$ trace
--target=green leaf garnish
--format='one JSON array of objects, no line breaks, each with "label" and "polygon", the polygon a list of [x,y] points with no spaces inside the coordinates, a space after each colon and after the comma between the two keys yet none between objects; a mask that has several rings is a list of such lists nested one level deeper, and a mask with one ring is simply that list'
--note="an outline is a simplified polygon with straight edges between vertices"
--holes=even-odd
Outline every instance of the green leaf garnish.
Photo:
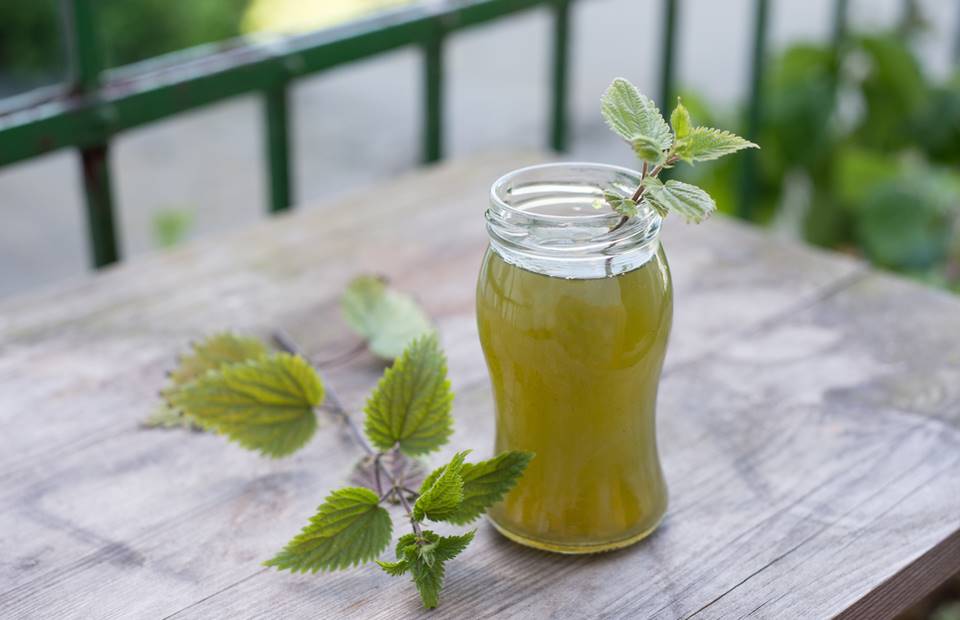
[{"label": "green leaf garnish", "polygon": [[341,300],[344,319],[361,336],[367,340],[370,350],[380,357],[391,360],[399,356],[407,345],[415,338],[431,330],[431,324],[425,313],[412,298],[389,287],[384,279],[376,276],[364,275],[356,278],[349,284]]},{"label": "green leaf garnish", "polygon": [[437,449],[447,442],[452,431],[452,395],[446,373],[446,358],[440,350],[436,334],[432,333],[416,338],[383,376],[366,404],[365,433],[374,446],[385,451],[397,446],[403,453],[413,456],[427,453]]},{"label": "green leaf garnish", "polygon": [[[716,210],[716,204],[706,192],[695,186],[675,181],[661,182],[657,177],[665,168],[670,168],[678,161],[692,162],[713,160],[746,148],[760,148],[755,144],[727,131],[706,127],[693,127],[691,116],[679,98],[667,124],[654,103],[623,78],[616,78],[601,98],[601,112],[609,127],[629,143],[638,157],[643,161],[640,186],[629,199],[609,189],[603,189],[604,200],[614,211],[628,218],[638,215],[644,202],[664,218],[671,212],[677,212],[689,221],[700,222]],[[603,204],[597,200],[594,205],[597,209]]]},{"label": "green leaf garnish", "polygon": [[715,160],[726,155],[748,148],[760,148],[756,144],[727,131],[723,130],[705,127],[695,127],[683,138],[678,140],[676,152],[678,158],[688,163],[692,163],[696,161],[704,161]]},{"label": "green leaf garnish", "polygon": [[642,94],[624,78],[616,78],[601,98],[601,112],[609,127],[632,146],[639,156],[642,151],[645,155],[640,158],[657,163],[663,154],[672,145],[672,135],[669,126],[652,100]]},{"label": "green leaf garnish", "polygon": [[225,366],[221,371],[212,371],[171,392],[169,396],[172,403],[203,427],[225,435],[245,447],[272,457],[284,456],[302,447],[313,436],[317,423],[314,409],[323,401],[324,389],[314,369],[302,358],[284,353],[277,353],[242,363]]},{"label": "green leaf garnish", "polygon": [[638,203],[631,198],[623,196],[615,192],[606,189],[603,193],[604,198],[602,202],[598,200],[594,207],[599,208],[605,203],[616,212],[625,217],[631,217],[637,215],[637,211]]},{"label": "green leaf garnish", "polygon": [[263,564],[294,572],[343,569],[376,558],[390,543],[392,531],[392,523],[388,512],[379,505],[377,494],[366,488],[349,487],[335,491],[328,496],[307,525],[273,558]]},{"label": "green leaf garnish", "polygon": [[690,184],[674,180],[670,180],[665,183],[654,177],[648,177],[643,184],[647,189],[647,201],[661,213],[674,211],[692,222],[700,222],[716,210],[716,205],[712,198],[702,189]]},{"label": "green leaf garnish", "polygon": [[684,107],[681,100],[678,96],[676,106],[671,114],[670,123],[675,135],[676,139],[679,140],[687,136],[690,132],[692,121],[689,113],[685,106]]},{"label": "green leaf garnish", "polygon": [[447,520],[451,516],[456,514],[464,498],[464,481],[461,475],[461,471],[464,467],[464,460],[469,451],[458,452],[448,464],[433,472],[421,487],[420,495],[413,507],[413,518],[421,522],[425,518],[435,521]]}]

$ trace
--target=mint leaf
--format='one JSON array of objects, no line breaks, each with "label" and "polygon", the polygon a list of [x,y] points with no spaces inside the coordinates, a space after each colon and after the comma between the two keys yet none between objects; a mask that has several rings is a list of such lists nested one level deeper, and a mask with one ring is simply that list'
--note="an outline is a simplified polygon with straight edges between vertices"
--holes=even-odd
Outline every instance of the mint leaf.
[{"label": "mint leaf", "polygon": [[463,481],[463,499],[456,511],[442,520],[456,524],[466,524],[481,516],[485,511],[498,502],[516,485],[534,456],[533,452],[506,451],[491,459],[475,463],[465,463],[459,474]]},{"label": "mint leaf", "polygon": [[192,419],[203,427],[223,434],[245,447],[272,457],[288,455],[301,447],[313,436],[317,423],[314,408],[322,402],[324,393],[321,381],[311,366],[302,358],[284,353],[278,353],[258,359],[226,366],[221,371],[212,371],[170,393],[169,397],[173,405],[181,409]]},{"label": "mint leaf", "polygon": [[398,562],[389,564],[394,571],[393,566],[405,564],[405,570],[409,569],[424,606],[429,609],[434,608],[438,605],[445,574],[445,563],[455,557],[465,549],[474,538],[475,530],[459,536],[450,536],[442,537],[429,530],[424,530],[422,539],[418,540],[413,534],[403,535],[397,545]]},{"label": "mint leaf", "polygon": [[749,148],[759,148],[759,146],[728,131],[705,127],[698,127],[691,129],[688,135],[678,140],[675,153],[681,160],[691,163],[698,161],[705,161],[714,160],[737,151]]},{"label": "mint leaf", "polygon": [[712,198],[703,190],[693,185],[673,180],[668,181],[664,184],[658,178],[648,177],[644,181],[644,185],[647,189],[645,197],[648,202],[661,213],[668,212],[675,212],[693,222],[700,222],[716,210],[716,205]]},{"label": "mint leaf", "polygon": [[370,350],[380,357],[392,360],[402,353],[407,344],[415,338],[431,330],[430,321],[424,312],[412,298],[389,287],[382,277],[364,275],[356,278],[350,282],[341,300],[344,319],[361,336],[367,340]]},{"label": "mint leaf", "polygon": [[676,106],[671,114],[670,123],[673,130],[678,141],[688,135],[691,129],[691,118],[689,112],[682,103],[680,97],[678,97]]},{"label": "mint leaf", "polygon": [[624,78],[616,78],[601,97],[601,112],[609,127],[634,147],[635,151],[644,159],[657,162],[662,158],[662,152],[670,148],[673,139],[670,128],[654,102],[642,94]]},{"label": "mint leaf", "polygon": [[192,345],[192,352],[180,359],[179,365],[170,375],[170,380],[173,387],[181,386],[203,375],[210,370],[216,370],[226,365],[259,358],[267,354],[268,350],[265,345],[255,338],[241,336],[228,332],[223,332],[209,337]]},{"label": "mint leaf", "polygon": [[421,487],[420,495],[413,507],[413,518],[421,522],[425,518],[435,521],[441,521],[456,513],[464,497],[464,482],[460,472],[464,467],[464,460],[470,450],[457,453],[450,462],[431,474]]},{"label": "mint leaf", "polygon": [[384,452],[397,445],[402,452],[412,456],[430,452],[445,444],[452,432],[452,418],[450,414],[453,396],[446,375],[446,360],[439,348],[436,334],[432,333],[416,338],[391,367],[386,371],[366,404],[365,431],[372,444]]},{"label": "mint leaf", "polygon": [[390,517],[384,508],[380,507],[377,495],[367,488],[349,487],[332,492],[319,507],[307,526],[295,537],[273,558],[263,564],[293,572],[344,569],[372,559],[383,551],[391,541],[392,525]]}]

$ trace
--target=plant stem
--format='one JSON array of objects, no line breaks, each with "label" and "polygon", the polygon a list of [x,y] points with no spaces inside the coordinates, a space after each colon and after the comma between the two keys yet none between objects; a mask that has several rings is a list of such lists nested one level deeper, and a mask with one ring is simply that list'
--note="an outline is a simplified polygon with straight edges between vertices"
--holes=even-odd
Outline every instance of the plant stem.
[{"label": "plant stem", "polygon": [[[393,494],[397,496],[409,519],[414,533],[419,543],[423,540],[422,531],[419,524],[413,517],[412,508],[404,492],[409,491],[385,466],[382,462],[383,452],[374,450],[347,412],[341,401],[315,364],[311,362],[323,381],[325,393],[325,407],[328,411],[341,419],[347,426],[357,444],[370,456],[374,457],[374,468],[377,491],[381,494],[379,501],[383,501]],[[310,362],[310,358],[305,355],[287,333],[282,330],[275,330],[272,334],[272,338],[279,348],[293,355],[297,355]],[[381,473],[387,478],[391,485],[387,492],[383,493],[381,487]]]},{"label": "plant stem", "polygon": [[[374,456],[378,453],[370,445],[348,413],[333,388],[316,366],[311,363],[320,375],[324,386],[325,398],[324,408],[337,417],[346,425],[354,440],[368,455]],[[271,335],[278,347],[290,354],[299,356],[310,362],[310,358],[305,355],[284,330],[275,330]]]},{"label": "plant stem", "polygon": [[351,360],[362,353],[366,351],[368,347],[366,342],[360,342],[355,346],[348,350],[325,359],[311,359],[310,362],[316,368],[328,368],[338,366]]}]

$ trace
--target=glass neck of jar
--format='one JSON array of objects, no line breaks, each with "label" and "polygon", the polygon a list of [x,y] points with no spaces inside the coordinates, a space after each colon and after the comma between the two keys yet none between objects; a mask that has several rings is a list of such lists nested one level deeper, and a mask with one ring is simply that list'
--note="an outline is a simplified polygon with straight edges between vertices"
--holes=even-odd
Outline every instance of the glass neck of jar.
[{"label": "glass neck of jar", "polygon": [[640,173],[621,167],[589,163],[553,163],[518,169],[503,176],[493,184],[486,219],[491,249],[507,262],[532,272],[571,279],[588,279],[615,276],[638,268],[651,259],[659,248],[660,216],[644,202],[639,205],[636,217],[624,218],[603,201],[603,191],[612,191],[624,197],[632,196],[641,181]]}]

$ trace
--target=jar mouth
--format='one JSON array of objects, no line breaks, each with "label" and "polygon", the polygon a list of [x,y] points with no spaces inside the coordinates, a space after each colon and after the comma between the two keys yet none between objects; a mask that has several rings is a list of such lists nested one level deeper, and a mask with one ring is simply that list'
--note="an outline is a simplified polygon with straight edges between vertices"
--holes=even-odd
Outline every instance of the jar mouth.
[{"label": "jar mouth", "polygon": [[[518,216],[533,217],[545,223],[551,222],[565,224],[572,220],[616,223],[622,217],[607,206],[596,210],[592,204],[594,200],[603,198],[603,189],[618,191],[625,197],[629,197],[640,182],[642,174],[629,168],[613,165],[588,162],[554,162],[523,167],[504,174],[492,184],[490,192],[491,205]],[[545,194],[571,194],[581,188],[583,198],[588,200],[590,209],[568,213],[547,213],[531,210],[531,206],[536,207],[538,202],[546,200],[555,204],[560,196],[549,197]]]},{"label": "jar mouth", "polygon": [[661,224],[661,217],[644,202],[638,206],[638,215],[626,220],[604,203],[597,209],[594,202],[602,200],[604,191],[613,191],[625,197],[631,196],[641,181],[641,173],[624,167],[586,162],[562,162],[530,166],[507,173],[493,183],[490,194],[490,208],[486,211],[487,228],[492,248],[507,261],[532,270],[565,277],[597,277],[622,273],[647,261],[654,251]]}]

